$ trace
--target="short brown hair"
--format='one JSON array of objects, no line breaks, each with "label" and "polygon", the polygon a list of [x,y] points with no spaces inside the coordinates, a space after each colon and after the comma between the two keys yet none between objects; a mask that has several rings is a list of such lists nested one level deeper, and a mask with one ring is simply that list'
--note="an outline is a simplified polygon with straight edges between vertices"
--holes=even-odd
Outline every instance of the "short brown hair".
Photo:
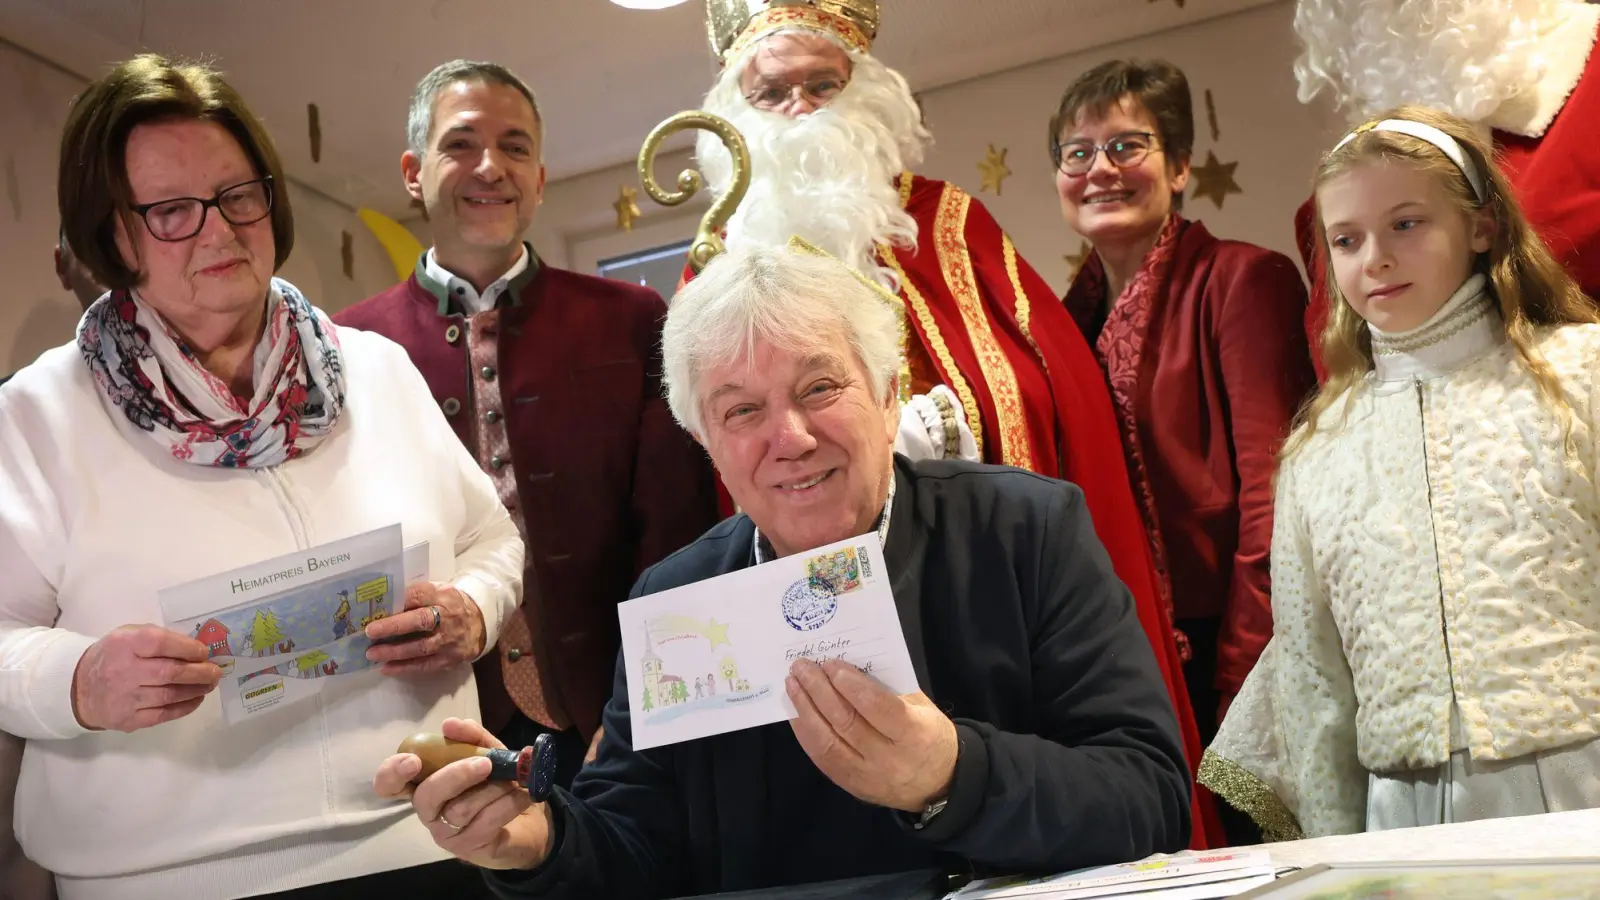
[{"label": "short brown hair", "polygon": [[260,176],[272,176],[271,226],[275,242],[275,271],[290,256],[294,238],[293,218],[281,164],[264,126],[217,70],[199,62],[175,61],[156,54],[141,54],[121,63],[78,95],[72,106],[62,137],[58,178],[58,203],[62,230],[72,252],[101,284],[112,290],[135,286],[138,274],[124,263],[116,246],[112,215],[122,215],[129,230],[143,226],[131,209],[133,199],[124,155],[129,134],[139,125],[162,120],[198,120],[218,123],[236,139]]},{"label": "short brown hair", "polygon": [[469,82],[510,87],[521,93],[530,105],[535,122],[537,151],[542,157],[543,133],[543,122],[537,97],[527,83],[507,68],[496,63],[464,60],[459,59],[438,65],[418,83],[411,98],[407,124],[408,149],[420,158],[426,155],[433,125],[433,110],[440,92],[457,82]]},{"label": "short brown hair", "polygon": [[1049,139],[1053,161],[1059,166],[1059,144],[1063,130],[1074,124],[1085,111],[1096,117],[1104,117],[1113,106],[1127,96],[1138,102],[1154,119],[1161,148],[1172,166],[1191,157],[1194,143],[1194,120],[1191,93],[1186,77],[1181,69],[1166,61],[1113,60],[1101,64],[1082,74],[1068,86],[1050,123]]}]

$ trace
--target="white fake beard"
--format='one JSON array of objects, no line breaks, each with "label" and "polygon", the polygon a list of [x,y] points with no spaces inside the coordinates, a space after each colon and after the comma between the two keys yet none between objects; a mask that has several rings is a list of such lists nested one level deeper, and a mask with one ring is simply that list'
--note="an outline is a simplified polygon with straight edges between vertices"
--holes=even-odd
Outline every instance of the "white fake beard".
[{"label": "white fake beard", "polygon": [[1538,37],[1563,19],[1564,9],[1582,0],[1299,0],[1293,25],[1304,45],[1294,64],[1301,102],[1308,102],[1326,88],[1338,106],[1363,120],[1405,103],[1429,106],[1473,122],[1482,122],[1506,101],[1537,84],[1544,67],[1537,48]]},{"label": "white fake beard", "polygon": [[[877,62],[858,56],[850,83],[836,99],[816,112],[795,119],[753,108],[740,93],[737,74],[743,66],[730,65],[706,99],[705,109],[730,121],[745,139],[751,155],[751,184],[727,226],[727,248],[782,246],[793,236],[800,236],[898,293],[898,280],[893,270],[879,265],[875,254],[878,243],[913,248],[917,245],[918,224],[901,206],[897,178],[902,171],[919,164],[929,137],[920,122],[920,113],[903,80]],[[703,131],[697,144],[697,156],[711,191],[720,197],[732,183],[732,156],[715,136]]]}]

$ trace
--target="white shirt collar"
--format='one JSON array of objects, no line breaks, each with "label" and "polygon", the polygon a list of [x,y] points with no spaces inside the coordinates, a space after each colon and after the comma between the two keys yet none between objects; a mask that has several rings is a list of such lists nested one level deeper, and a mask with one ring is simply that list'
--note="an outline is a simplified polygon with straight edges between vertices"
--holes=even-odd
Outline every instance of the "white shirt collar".
[{"label": "white shirt collar", "polygon": [[[895,472],[891,469],[883,510],[880,515],[876,530],[881,546],[887,548],[887,538],[895,490]],[[763,541],[759,527],[754,530],[753,541],[755,565],[760,565],[767,561],[764,557]]]},{"label": "white shirt collar", "polygon": [[1397,333],[1387,333],[1369,325],[1374,359],[1374,378],[1380,382],[1424,380],[1453,372],[1502,344],[1506,338],[1503,323],[1492,297],[1486,290],[1486,277],[1480,273],[1472,275],[1431,318],[1416,328]]},{"label": "white shirt collar", "polygon": [[492,308],[514,278],[526,271],[530,263],[530,253],[525,242],[521,249],[521,254],[515,264],[480,295],[472,284],[445,269],[438,263],[435,250],[430,247],[425,256],[424,267],[426,273],[436,283],[445,285],[450,295],[469,315],[486,311]]}]

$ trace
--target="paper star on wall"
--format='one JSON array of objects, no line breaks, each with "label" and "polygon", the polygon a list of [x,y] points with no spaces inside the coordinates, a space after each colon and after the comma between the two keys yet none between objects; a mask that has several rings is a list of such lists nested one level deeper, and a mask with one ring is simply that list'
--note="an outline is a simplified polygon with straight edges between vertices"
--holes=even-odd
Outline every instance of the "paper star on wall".
[{"label": "paper star on wall", "polygon": [[1064,254],[1063,256],[1069,267],[1069,275],[1068,280],[1069,284],[1074,280],[1092,252],[1092,247],[1085,241],[1080,241],[1079,247],[1076,253]]},{"label": "paper star on wall", "polygon": [[989,144],[984,160],[977,165],[982,177],[980,191],[992,190],[997,196],[1001,194],[1003,180],[1012,173],[1005,163],[1008,148],[1002,148],[997,151],[993,144]]},{"label": "paper star on wall", "polygon": [[620,187],[619,198],[612,204],[617,216],[617,226],[618,230],[631,232],[634,221],[642,215],[636,202],[637,192],[635,188],[624,185]]},{"label": "paper star on wall", "polygon": [[1235,180],[1234,174],[1239,162],[1222,163],[1216,157],[1214,151],[1208,151],[1205,164],[1191,169],[1193,184],[1191,195],[1196,198],[1204,197],[1212,200],[1220,210],[1223,206],[1226,196],[1230,194],[1243,194],[1242,189]]}]

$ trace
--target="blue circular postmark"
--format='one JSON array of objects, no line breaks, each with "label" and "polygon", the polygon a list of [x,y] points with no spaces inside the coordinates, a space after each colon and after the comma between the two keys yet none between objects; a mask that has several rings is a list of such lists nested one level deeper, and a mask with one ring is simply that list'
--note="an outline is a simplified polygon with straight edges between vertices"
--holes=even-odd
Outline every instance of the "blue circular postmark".
[{"label": "blue circular postmark", "polygon": [[837,610],[837,601],[835,593],[825,580],[814,578],[804,578],[792,583],[782,597],[782,609],[784,617],[788,624],[797,631],[811,631],[826,625],[834,616]]}]

